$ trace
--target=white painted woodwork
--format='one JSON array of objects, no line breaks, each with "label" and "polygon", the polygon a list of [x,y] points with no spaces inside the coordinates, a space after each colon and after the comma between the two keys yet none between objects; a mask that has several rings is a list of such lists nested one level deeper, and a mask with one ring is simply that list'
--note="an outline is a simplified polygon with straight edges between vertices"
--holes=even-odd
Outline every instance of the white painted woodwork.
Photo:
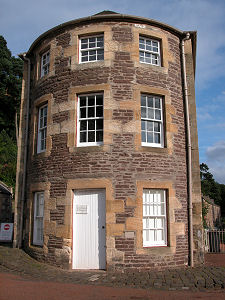
[{"label": "white painted woodwork", "polygon": [[33,239],[33,244],[36,245],[42,246],[43,244],[43,227],[44,209],[44,193],[42,192],[36,192],[34,196],[34,214]]},{"label": "white painted woodwork", "polygon": [[105,232],[105,190],[81,190],[75,191],[73,207],[73,269],[105,269],[106,265],[106,246],[105,239],[106,241]]}]

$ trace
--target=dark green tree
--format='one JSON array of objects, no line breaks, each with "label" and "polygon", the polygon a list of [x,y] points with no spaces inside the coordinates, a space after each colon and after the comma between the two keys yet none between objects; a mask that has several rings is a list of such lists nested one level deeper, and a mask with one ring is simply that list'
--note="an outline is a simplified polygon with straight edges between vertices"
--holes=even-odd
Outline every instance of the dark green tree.
[{"label": "dark green tree", "polygon": [[7,43],[3,36],[0,36],[0,180],[6,184],[15,188],[16,174],[17,147],[16,138],[16,132],[15,115],[19,113],[20,105],[20,99],[22,82],[23,70],[23,62],[20,58],[16,58],[12,56],[10,51],[7,47]]},{"label": "dark green tree", "polygon": [[219,184],[214,180],[213,175],[209,172],[209,168],[208,167],[205,163],[201,163],[203,164],[200,164],[200,168],[201,186],[202,194],[208,196],[215,201],[216,204],[220,205],[221,201],[221,198]]},{"label": "dark green tree", "polygon": [[16,140],[15,119],[15,114],[19,112],[20,104],[20,100],[23,71],[23,62],[20,58],[16,58],[12,56],[10,51],[7,47],[7,43],[3,36],[0,36],[0,109],[0,133],[3,129],[13,140]]},{"label": "dark green tree", "polygon": [[201,163],[203,164],[200,164],[200,168],[201,186],[202,194],[206,196],[208,196],[215,201],[216,204],[220,205],[221,209],[221,213],[225,218],[225,186],[224,184],[220,184],[214,180],[213,175],[209,172],[209,168],[205,163]]},{"label": "dark green tree", "polygon": [[17,151],[17,146],[15,141],[7,134],[5,130],[1,130],[3,131],[0,134],[0,180],[2,181],[9,186],[15,188],[16,171]]}]

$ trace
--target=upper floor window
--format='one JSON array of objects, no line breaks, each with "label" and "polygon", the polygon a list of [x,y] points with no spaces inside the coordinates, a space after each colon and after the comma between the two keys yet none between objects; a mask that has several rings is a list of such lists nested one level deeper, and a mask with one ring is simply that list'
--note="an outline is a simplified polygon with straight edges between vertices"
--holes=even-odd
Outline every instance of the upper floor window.
[{"label": "upper floor window", "polygon": [[103,142],[103,94],[90,94],[88,95],[82,95],[78,97],[78,131],[77,129],[78,135],[78,146],[88,146],[101,145]]},{"label": "upper floor window", "polygon": [[34,211],[33,230],[33,244],[36,245],[42,246],[43,244],[43,231],[44,213],[44,192],[36,192],[34,195]]},{"label": "upper floor window", "polygon": [[167,220],[166,197],[166,191],[164,190],[144,189],[143,194],[143,246],[167,246]]},{"label": "upper floor window", "polygon": [[146,63],[159,66],[161,65],[160,50],[160,43],[158,40],[154,40],[149,38],[144,37],[140,37],[139,40],[139,54],[140,62]]},{"label": "upper floor window", "polygon": [[48,107],[49,106],[45,105],[39,108],[38,117],[38,130],[37,147],[37,153],[44,152],[46,149],[46,143],[47,125],[47,113]]},{"label": "upper floor window", "polygon": [[163,122],[163,108],[162,97],[142,94],[141,97],[141,135],[142,145],[147,146],[159,147],[163,147],[164,145]]},{"label": "upper floor window", "polygon": [[48,51],[44,53],[41,58],[41,77],[43,77],[43,76],[48,74],[49,73],[50,59],[50,51]]},{"label": "upper floor window", "polygon": [[81,63],[97,61],[104,60],[104,36],[102,35],[98,35],[100,36],[96,36],[86,37],[80,38],[80,61]]}]

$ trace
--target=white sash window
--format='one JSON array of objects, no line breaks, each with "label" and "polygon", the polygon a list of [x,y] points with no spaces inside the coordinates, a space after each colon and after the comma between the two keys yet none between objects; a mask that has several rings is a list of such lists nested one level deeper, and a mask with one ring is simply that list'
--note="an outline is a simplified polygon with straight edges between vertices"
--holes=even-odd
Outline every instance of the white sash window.
[{"label": "white sash window", "polygon": [[141,97],[141,134],[142,144],[143,146],[160,147],[164,147],[164,143],[163,122],[163,108],[162,97],[154,95],[148,95],[142,94]]},{"label": "white sash window", "polygon": [[143,194],[143,247],[154,246],[167,246],[167,223],[166,194],[166,190],[144,189]]},{"label": "white sash window", "polygon": [[44,212],[44,192],[36,192],[34,195],[34,214],[33,233],[33,244],[36,245],[42,246],[43,244],[43,230]]},{"label": "white sash window", "polygon": [[47,126],[47,115],[48,107],[49,106],[45,105],[39,108],[38,119],[38,131],[37,148],[37,153],[44,152],[46,149],[46,144]]}]

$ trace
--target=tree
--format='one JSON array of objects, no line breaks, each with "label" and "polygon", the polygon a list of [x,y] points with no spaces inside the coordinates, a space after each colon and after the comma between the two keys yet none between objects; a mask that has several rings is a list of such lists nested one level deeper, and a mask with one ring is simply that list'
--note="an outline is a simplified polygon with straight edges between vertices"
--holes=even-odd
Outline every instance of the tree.
[{"label": "tree", "polygon": [[15,141],[7,134],[5,130],[1,130],[3,131],[0,134],[0,180],[2,181],[9,186],[15,188],[16,171],[17,151],[17,146]]},{"label": "tree", "polygon": [[23,70],[23,62],[20,58],[16,58],[12,56],[10,51],[7,47],[7,43],[3,36],[0,36],[0,108],[1,106],[0,113],[0,180],[7,184],[9,186],[15,188],[16,174],[17,147],[16,138],[16,134],[15,117],[16,113],[19,113],[20,105],[20,99],[22,82]]},{"label": "tree", "polygon": [[7,43],[3,36],[0,36],[0,108],[1,106],[0,115],[0,134],[3,130],[14,140],[16,140],[15,119],[15,114],[19,112],[20,104],[20,99],[23,71],[23,62],[20,58],[16,58],[12,56],[10,51],[7,47]]},{"label": "tree", "polygon": [[208,196],[215,201],[216,204],[220,205],[221,209],[221,215],[225,217],[225,186],[224,184],[220,184],[215,181],[212,174],[209,172],[209,168],[205,163],[201,163],[203,164],[200,164],[200,170],[201,186],[202,194],[206,196]]},{"label": "tree", "polygon": [[215,201],[216,204],[220,205],[222,198],[221,200],[220,189],[219,184],[214,180],[213,176],[209,171],[209,170],[208,166],[204,163],[202,163],[201,165],[200,163],[200,168],[201,186],[202,194],[208,196]]}]

